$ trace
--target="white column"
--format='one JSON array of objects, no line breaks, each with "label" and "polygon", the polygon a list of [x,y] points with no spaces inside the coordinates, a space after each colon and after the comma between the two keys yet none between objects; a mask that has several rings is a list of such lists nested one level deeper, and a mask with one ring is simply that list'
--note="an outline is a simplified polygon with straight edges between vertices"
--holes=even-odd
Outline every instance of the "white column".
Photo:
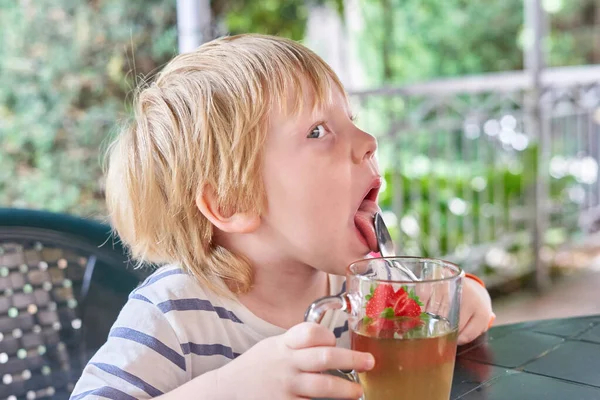
[{"label": "white column", "polygon": [[177,0],[177,20],[178,44],[179,52],[183,53],[191,51],[195,49],[200,45],[205,42],[212,39],[211,28],[212,18],[210,4],[210,0]]},{"label": "white column", "polygon": [[[337,10],[328,5],[314,5],[310,7],[304,43],[326,61],[338,75],[341,81],[348,90],[363,88],[363,79],[360,59],[356,51],[355,37],[361,28],[361,17],[357,0],[345,0],[344,16],[340,16]],[[341,19],[345,18],[345,24]]]}]

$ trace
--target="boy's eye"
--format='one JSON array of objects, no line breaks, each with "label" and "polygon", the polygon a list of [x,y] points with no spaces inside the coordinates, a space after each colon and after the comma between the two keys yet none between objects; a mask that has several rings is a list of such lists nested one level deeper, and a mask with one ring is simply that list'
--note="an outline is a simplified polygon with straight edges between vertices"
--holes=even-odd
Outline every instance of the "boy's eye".
[{"label": "boy's eye", "polygon": [[316,126],[315,126],[308,135],[307,138],[312,139],[317,139],[321,138],[328,133],[324,125],[320,124]]}]

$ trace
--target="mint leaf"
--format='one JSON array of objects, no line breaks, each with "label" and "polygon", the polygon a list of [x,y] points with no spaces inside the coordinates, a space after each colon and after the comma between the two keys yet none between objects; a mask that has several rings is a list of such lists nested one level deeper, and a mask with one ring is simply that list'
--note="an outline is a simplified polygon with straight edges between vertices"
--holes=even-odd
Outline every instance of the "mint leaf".
[{"label": "mint leaf", "polygon": [[370,289],[370,293],[364,297],[368,301],[372,299],[374,295],[375,287],[375,285],[371,285]]},{"label": "mint leaf", "polygon": [[372,323],[373,322],[372,318],[371,318],[367,316],[365,316],[362,321],[364,325],[368,325]]},{"label": "mint leaf", "polygon": [[429,321],[431,319],[431,315],[425,312],[422,312],[420,315],[420,319],[425,322]]},{"label": "mint leaf", "polygon": [[409,298],[410,298],[416,302],[419,306],[423,306],[423,304],[420,300],[418,296],[416,294],[414,290],[415,289],[411,289],[409,293]]},{"label": "mint leaf", "polygon": [[380,318],[389,319],[394,319],[395,315],[394,310],[392,307],[387,307],[381,312],[380,317]]}]

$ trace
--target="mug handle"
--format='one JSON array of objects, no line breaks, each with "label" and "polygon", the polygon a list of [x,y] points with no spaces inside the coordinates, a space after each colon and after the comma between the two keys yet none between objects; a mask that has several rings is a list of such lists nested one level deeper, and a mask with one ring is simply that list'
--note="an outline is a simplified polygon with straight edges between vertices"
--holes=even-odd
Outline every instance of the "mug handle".
[{"label": "mug handle", "polygon": [[[339,310],[349,314],[352,309],[351,303],[347,292],[344,292],[338,295],[322,297],[323,298],[318,299],[310,305],[305,314],[305,321],[308,322],[321,323],[322,320],[326,312],[332,310]],[[357,374],[354,370],[337,370],[337,373],[342,375],[342,377],[354,382],[360,383]]]},{"label": "mug handle", "polygon": [[351,304],[346,291],[338,295],[323,297],[317,300],[310,305],[305,314],[305,321],[308,322],[321,323],[322,320],[326,312],[332,310],[339,310],[347,313],[351,313]]}]

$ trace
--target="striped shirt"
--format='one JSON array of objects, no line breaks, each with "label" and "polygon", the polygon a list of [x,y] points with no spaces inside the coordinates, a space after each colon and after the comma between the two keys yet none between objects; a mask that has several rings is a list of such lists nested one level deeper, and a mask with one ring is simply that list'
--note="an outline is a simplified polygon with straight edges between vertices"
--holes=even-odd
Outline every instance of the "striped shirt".
[{"label": "striped shirt", "polygon": [[[222,297],[202,287],[181,269],[174,266],[167,266],[159,269],[130,294],[128,301],[121,311],[109,334],[108,340],[91,359],[74,389],[71,400],[106,398],[127,400],[152,398],[171,391],[201,374],[221,367],[249,349],[258,342],[271,336],[283,334],[286,330],[260,319],[238,301]],[[348,322],[343,312],[334,312],[327,314],[323,322],[333,330],[340,346],[349,347]],[[335,294],[343,290],[344,277],[330,276],[330,293]]]}]

